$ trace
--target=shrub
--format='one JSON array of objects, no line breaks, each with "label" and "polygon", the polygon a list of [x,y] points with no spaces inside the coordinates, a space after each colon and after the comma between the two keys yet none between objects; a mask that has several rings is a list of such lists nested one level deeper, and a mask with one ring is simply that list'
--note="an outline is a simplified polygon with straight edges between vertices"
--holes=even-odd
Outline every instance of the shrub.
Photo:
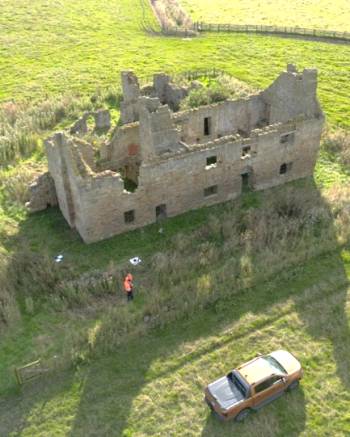
[{"label": "shrub", "polygon": [[333,131],[329,130],[325,133],[322,145],[324,150],[331,154],[337,161],[347,168],[348,171],[350,171],[350,135],[348,131],[339,128]]},{"label": "shrub", "polygon": [[204,76],[198,80],[203,83],[203,87],[192,89],[189,94],[181,103],[181,109],[193,108],[214,103],[216,103],[230,99],[234,99],[246,97],[256,92],[255,90],[244,83],[226,74],[220,74],[214,78]]},{"label": "shrub", "polygon": [[27,102],[19,104],[12,102],[5,103],[0,106],[0,167],[5,166],[16,161],[21,158],[29,157],[35,151],[40,150],[43,139],[59,124],[66,120],[72,120],[76,119],[85,111],[91,111],[102,107],[106,105],[115,108],[119,107],[121,99],[120,88],[109,88],[97,90],[92,97],[75,95],[65,95],[59,98],[52,97],[40,102],[33,103]]},{"label": "shrub", "polygon": [[0,170],[0,198],[3,208],[10,209],[21,207],[29,200],[29,192],[28,188],[31,182],[46,169],[45,165],[39,163],[32,162],[20,164],[14,167],[10,167],[5,170]]}]

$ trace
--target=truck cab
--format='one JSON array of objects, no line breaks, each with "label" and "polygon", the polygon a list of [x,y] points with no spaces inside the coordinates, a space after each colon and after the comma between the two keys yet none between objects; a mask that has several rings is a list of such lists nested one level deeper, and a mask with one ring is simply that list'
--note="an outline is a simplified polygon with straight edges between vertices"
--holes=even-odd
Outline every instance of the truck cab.
[{"label": "truck cab", "polygon": [[234,418],[238,421],[243,420],[252,411],[257,410],[282,395],[285,391],[296,388],[303,374],[301,366],[298,360],[289,352],[280,350],[264,356],[259,356],[229,372],[226,376],[220,378],[208,385],[205,390],[205,399],[209,407],[223,420]]}]

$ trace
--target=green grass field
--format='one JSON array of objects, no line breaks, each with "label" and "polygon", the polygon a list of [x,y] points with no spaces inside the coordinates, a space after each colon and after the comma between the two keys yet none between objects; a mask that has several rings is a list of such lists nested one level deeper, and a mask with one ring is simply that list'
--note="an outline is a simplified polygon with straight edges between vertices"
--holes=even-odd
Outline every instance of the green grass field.
[{"label": "green grass field", "polygon": [[194,20],[207,22],[218,23],[246,24],[269,25],[300,27],[315,29],[328,29],[338,31],[350,31],[350,10],[348,0],[337,0],[333,1],[327,0],[295,0],[291,2],[286,0],[255,1],[247,0],[218,0],[214,2],[210,0],[180,0],[181,3]]},{"label": "green grass field", "polygon": [[348,97],[350,93],[350,45],[341,45],[264,36],[244,35],[208,35],[195,39],[168,38],[146,35],[140,28],[142,10],[138,3],[134,4],[130,15],[129,0],[118,0],[97,2],[93,0],[71,2],[64,0],[58,3],[51,0],[22,1],[14,8],[11,0],[1,0],[0,26],[3,30],[0,35],[0,100],[17,99],[43,99],[47,95],[58,95],[65,92],[87,93],[91,95],[98,88],[120,83],[120,70],[131,69],[145,78],[160,70],[171,73],[204,68],[220,68],[256,87],[266,87],[288,63],[295,63],[301,68],[312,66],[318,68],[320,74],[319,95],[330,122],[350,126]]},{"label": "green grass field", "polygon": [[[144,272],[139,276],[148,281],[131,309],[121,304],[121,297],[110,294],[94,297],[80,306],[60,306],[35,292],[36,283],[27,284],[34,299],[26,301],[28,290],[21,284],[18,302],[21,315],[11,328],[0,333],[0,435],[41,437],[52,436],[160,436],[251,436],[345,436],[350,434],[349,299],[350,261],[349,242],[334,234],[330,250],[316,256],[305,256],[305,262],[292,263],[294,253],[285,262],[286,268],[237,292],[226,277],[222,300],[181,316],[164,326],[130,338],[128,343],[109,349],[104,342],[122,335],[129,328],[117,323],[119,314],[130,324],[150,301],[155,307],[163,305],[152,293],[152,283]],[[144,78],[161,69],[170,73],[214,67],[223,70],[256,87],[266,87],[290,61],[302,67],[314,66],[319,69],[319,96],[330,125],[350,128],[350,45],[288,39],[258,35],[211,34],[192,39],[172,38],[147,35],[139,28],[143,13],[140,3],[128,0],[20,1],[0,0],[0,100],[37,101],[72,93],[90,96],[97,89],[119,84],[120,70],[132,69]],[[34,168],[44,168],[45,161],[39,149],[32,158],[0,171],[0,265],[3,252],[9,259],[9,272],[13,258],[28,250],[51,257],[63,251],[66,265],[77,273],[108,268],[111,262],[122,264],[129,256],[142,255],[147,268],[156,252],[161,256],[173,245],[178,232],[186,241],[202,227],[221,218],[229,206],[202,209],[168,220],[164,225],[164,233],[155,225],[88,246],[67,225],[56,208],[29,217],[18,203],[5,202],[1,182],[6,182],[9,192],[12,185],[25,184]],[[258,353],[281,347],[289,349],[301,360],[305,368],[305,377],[300,389],[270,405],[241,425],[219,423],[211,417],[201,398],[205,384]],[[323,149],[316,167],[314,187],[328,210],[332,195],[325,190],[349,184],[350,170]],[[58,361],[74,362],[74,370],[55,371],[17,391],[12,369],[40,356],[55,362],[54,355]],[[231,272],[236,259],[220,259],[193,277],[192,282],[210,284],[222,263]],[[260,204],[263,194],[244,195],[238,214]],[[338,31],[349,22],[344,12],[334,17],[323,9],[330,28],[334,22]],[[88,332],[92,356],[75,346]],[[178,285],[176,277],[173,284],[169,278],[169,295],[175,296]],[[203,1],[207,6],[211,21],[216,21],[214,7]],[[293,15],[285,8],[278,8],[279,17]],[[229,5],[216,8],[227,18]],[[302,20],[310,13],[300,15],[300,25],[311,26]],[[182,2],[189,11],[194,2]],[[272,3],[265,13],[272,18]],[[209,234],[209,243],[215,245],[215,238]],[[58,127],[65,126],[69,120],[63,119]],[[149,9],[146,13],[149,20],[153,19]],[[317,15],[320,27],[326,26]]]},{"label": "green grass field", "polygon": [[[22,392],[0,404],[0,418],[4,435],[14,435],[43,437],[48,435],[63,436],[197,436],[218,437],[236,434],[244,436],[255,434],[261,436],[344,436],[350,433],[349,415],[350,397],[349,311],[350,303],[347,283],[350,276],[350,252],[345,250],[326,255],[280,275],[273,280],[201,313],[188,320],[184,320],[142,338],[133,340],[126,346],[82,368],[76,373],[67,372],[54,377],[54,383],[49,379],[30,384]],[[242,425],[232,423],[222,424],[212,417],[203,401],[203,386],[259,352],[266,352],[280,347],[290,349],[302,362],[306,373],[299,390],[285,396],[252,416]]]}]

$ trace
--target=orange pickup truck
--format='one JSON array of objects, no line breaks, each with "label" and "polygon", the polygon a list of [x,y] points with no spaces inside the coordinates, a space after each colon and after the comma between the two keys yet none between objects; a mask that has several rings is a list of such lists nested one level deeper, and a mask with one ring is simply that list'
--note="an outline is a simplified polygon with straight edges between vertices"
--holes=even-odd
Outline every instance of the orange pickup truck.
[{"label": "orange pickup truck", "polygon": [[221,419],[226,420],[233,418],[237,421],[241,421],[245,419],[251,411],[257,410],[280,396],[286,391],[292,390],[299,385],[299,380],[303,377],[303,372],[300,362],[290,353],[283,350],[279,350],[263,356],[261,355],[233,370],[225,376],[213,382],[206,387],[205,392],[205,399],[208,405]]}]

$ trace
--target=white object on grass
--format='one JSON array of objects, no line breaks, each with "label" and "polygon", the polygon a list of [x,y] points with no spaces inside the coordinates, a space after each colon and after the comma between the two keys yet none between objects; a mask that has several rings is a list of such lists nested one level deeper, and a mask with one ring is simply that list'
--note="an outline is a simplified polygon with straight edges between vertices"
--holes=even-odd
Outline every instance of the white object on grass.
[{"label": "white object on grass", "polygon": [[141,258],[137,257],[133,257],[135,258],[132,258],[129,260],[131,264],[135,266],[141,263],[142,262]]},{"label": "white object on grass", "polygon": [[63,255],[61,254],[59,256],[58,254],[55,258],[55,262],[57,263],[61,263],[59,262],[63,261]]}]

